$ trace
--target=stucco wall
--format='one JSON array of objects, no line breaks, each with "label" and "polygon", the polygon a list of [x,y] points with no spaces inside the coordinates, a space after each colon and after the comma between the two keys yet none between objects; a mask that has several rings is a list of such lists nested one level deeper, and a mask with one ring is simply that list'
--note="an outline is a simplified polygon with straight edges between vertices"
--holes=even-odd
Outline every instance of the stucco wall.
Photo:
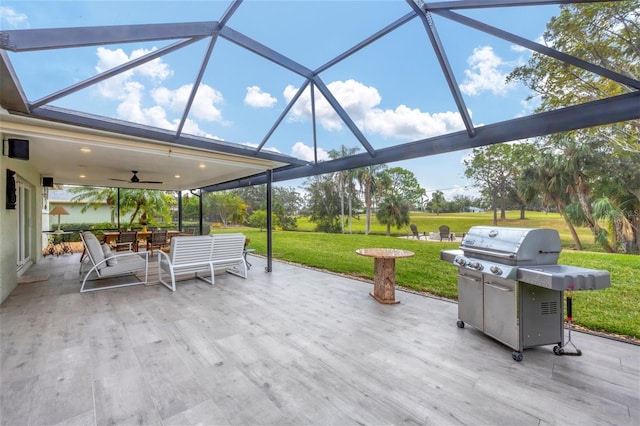
[{"label": "stucco wall", "polygon": [[[42,257],[42,213],[42,194],[40,182],[41,177],[31,166],[29,161],[12,159],[1,155],[0,160],[0,268],[0,302],[4,301],[15,288],[17,284],[17,215],[16,210],[6,210],[6,198],[6,170],[10,169],[16,172],[21,179],[32,185],[31,198],[29,203],[31,211],[31,226],[32,230],[30,238],[32,262],[38,262]],[[6,137],[1,134],[2,140]]]},{"label": "stucco wall", "polygon": [[[81,211],[85,204],[78,204],[68,201],[56,201],[50,198],[49,201],[49,211],[53,210],[54,206],[61,205],[69,212],[69,215],[60,215],[60,224],[71,223],[77,224],[82,223],[97,223],[110,222],[110,210],[109,206],[105,204],[100,206],[96,209],[92,207],[83,212]],[[57,229],[58,219],[58,215],[49,215],[49,225],[51,230]]]}]

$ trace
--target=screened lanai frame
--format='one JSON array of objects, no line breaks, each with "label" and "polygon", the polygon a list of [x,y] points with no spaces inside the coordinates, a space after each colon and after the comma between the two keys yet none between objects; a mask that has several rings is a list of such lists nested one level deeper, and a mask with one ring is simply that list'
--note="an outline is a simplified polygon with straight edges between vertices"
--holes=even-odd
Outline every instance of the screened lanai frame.
[{"label": "screened lanai frame", "polygon": [[[529,0],[468,0],[433,2],[406,0],[407,13],[359,42],[319,67],[312,69],[236,30],[228,22],[242,5],[243,0],[232,0],[218,21],[22,30],[0,31],[0,71],[2,107],[9,113],[47,122],[63,124],[152,140],[165,145],[233,155],[239,158],[269,160],[279,165],[272,169],[224,181],[218,180],[194,189],[209,192],[262,184],[285,181],[360,167],[424,157],[483,146],[636,119],[640,118],[640,81],[566,54],[458,13],[461,10],[578,3],[591,3],[595,1]],[[319,75],[364,48],[414,20],[420,21],[465,128],[460,131],[376,149]],[[434,15],[457,23],[605,77],[627,87],[628,93],[555,110],[484,125],[475,124],[469,113],[433,19]],[[261,140],[255,142],[255,147],[209,138],[196,137],[183,133],[197,91],[220,37],[302,78],[304,82]],[[174,132],[52,106],[52,102],[202,40],[208,41],[208,45],[177,128]],[[34,100],[27,99],[7,53],[154,41],[173,40],[171,44],[63,89]],[[311,90],[312,135],[315,157],[314,161],[306,161],[265,149],[265,145],[307,87]],[[324,98],[359,143],[363,152],[333,160],[319,161],[316,135],[315,92]]]}]

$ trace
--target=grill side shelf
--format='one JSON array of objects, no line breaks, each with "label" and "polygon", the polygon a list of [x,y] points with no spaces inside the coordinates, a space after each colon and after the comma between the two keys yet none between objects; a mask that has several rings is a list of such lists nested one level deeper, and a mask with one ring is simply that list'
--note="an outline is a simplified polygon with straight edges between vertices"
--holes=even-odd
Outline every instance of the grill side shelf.
[{"label": "grill side shelf", "polygon": [[611,287],[610,274],[608,271],[590,269],[564,265],[543,265],[545,266],[527,267],[518,267],[517,280],[534,285],[558,291],[564,291],[569,289],[576,290],[595,290]]}]

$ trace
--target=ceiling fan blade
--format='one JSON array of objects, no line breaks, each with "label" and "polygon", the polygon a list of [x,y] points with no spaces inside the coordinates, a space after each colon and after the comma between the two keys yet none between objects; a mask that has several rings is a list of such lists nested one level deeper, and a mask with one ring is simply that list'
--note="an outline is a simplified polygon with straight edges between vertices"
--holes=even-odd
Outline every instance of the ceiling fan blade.
[{"label": "ceiling fan blade", "polygon": [[138,171],[132,171],[133,175],[129,180],[124,179],[110,178],[108,179],[111,180],[115,181],[126,182],[136,184],[140,183],[145,184],[163,184],[163,182],[161,181],[150,181],[140,180],[137,175]]}]

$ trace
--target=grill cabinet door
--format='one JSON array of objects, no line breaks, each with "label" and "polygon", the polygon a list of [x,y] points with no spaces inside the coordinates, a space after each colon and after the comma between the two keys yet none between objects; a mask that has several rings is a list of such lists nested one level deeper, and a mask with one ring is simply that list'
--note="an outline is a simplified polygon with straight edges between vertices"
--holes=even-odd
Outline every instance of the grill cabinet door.
[{"label": "grill cabinet door", "polygon": [[484,288],[484,331],[485,333],[515,350],[520,351],[517,309],[517,288],[515,281],[506,280],[496,277],[485,275]]},{"label": "grill cabinet door", "polygon": [[483,311],[483,295],[482,274],[472,271],[460,270],[458,277],[458,318],[468,324],[482,331],[484,330]]},{"label": "grill cabinet door", "polygon": [[549,289],[521,282],[520,283],[521,302],[520,319],[522,346],[525,348],[536,346],[552,344],[557,344],[564,345],[564,329],[563,292]]}]

